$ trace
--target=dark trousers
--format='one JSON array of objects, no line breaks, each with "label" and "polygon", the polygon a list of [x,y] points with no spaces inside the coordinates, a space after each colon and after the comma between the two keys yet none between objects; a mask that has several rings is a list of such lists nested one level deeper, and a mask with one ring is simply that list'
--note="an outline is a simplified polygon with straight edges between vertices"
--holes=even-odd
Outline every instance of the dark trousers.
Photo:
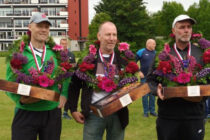
[{"label": "dark trousers", "polygon": [[157,125],[156,125],[158,140],[202,140],[204,139],[205,129],[204,125],[204,121],[203,119],[195,120],[172,120],[162,119],[158,118],[156,122]]},{"label": "dark trousers", "polygon": [[56,108],[56,109],[48,111],[28,111],[20,109],[19,108],[14,118],[12,125],[12,140],[37,140],[37,137],[39,137],[39,140],[60,140],[61,128],[61,110]]},{"label": "dark trousers", "polygon": [[69,104],[70,104],[68,99],[64,107],[64,111],[68,112],[69,108]]}]

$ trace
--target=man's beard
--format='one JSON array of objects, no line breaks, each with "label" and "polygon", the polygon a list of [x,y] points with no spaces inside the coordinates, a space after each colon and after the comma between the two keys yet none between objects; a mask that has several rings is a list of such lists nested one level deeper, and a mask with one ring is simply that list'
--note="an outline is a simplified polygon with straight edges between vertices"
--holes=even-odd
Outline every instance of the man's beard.
[{"label": "man's beard", "polygon": [[188,43],[190,40],[191,36],[187,38],[183,38],[183,37],[179,39],[179,42],[184,43]]}]

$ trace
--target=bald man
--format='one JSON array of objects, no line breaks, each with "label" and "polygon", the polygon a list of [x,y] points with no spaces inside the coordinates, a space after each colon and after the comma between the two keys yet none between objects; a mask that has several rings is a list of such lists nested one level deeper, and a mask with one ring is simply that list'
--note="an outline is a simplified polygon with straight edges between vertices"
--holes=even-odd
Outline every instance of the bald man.
[{"label": "bald man", "polygon": [[[141,49],[137,52],[136,59],[138,61],[140,61],[141,67],[139,74],[140,73],[141,82],[146,82],[146,76],[148,72],[150,66],[155,56],[155,52],[156,42],[154,39],[148,39],[146,42],[146,48]],[[144,96],[143,95],[142,101],[143,107],[144,117],[149,117],[149,113],[152,116],[157,116],[156,112],[155,111],[155,96],[150,93]]]},{"label": "bald man", "polygon": [[[83,140],[102,140],[105,130],[106,132],[106,140],[124,140],[125,129],[128,124],[128,111],[127,106],[109,116],[102,118],[97,116],[90,110],[89,105],[103,98],[109,94],[108,92],[100,91],[98,93],[94,87],[89,87],[85,80],[79,79],[79,77],[73,76],[72,81],[69,87],[69,100],[71,113],[73,118],[79,123],[84,124],[83,135]],[[120,55],[119,53],[115,52],[114,48],[116,47],[117,41],[117,29],[114,23],[108,21],[101,24],[98,32],[97,37],[100,42],[100,48],[97,52],[94,62],[97,67],[94,67],[95,75],[106,76],[106,72],[108,73],[107,76],[111,72],[106,70],[104,66],[104,61],[110,62],[109,65],[113,65],[116,69],[115,76],[119,75],[120,69],[124,67],[126,62]],[[81,96],[81,106],[82,112],[78,111],[77,106],[79,99]],[[81,88],[81,93],[80,91]]]}]

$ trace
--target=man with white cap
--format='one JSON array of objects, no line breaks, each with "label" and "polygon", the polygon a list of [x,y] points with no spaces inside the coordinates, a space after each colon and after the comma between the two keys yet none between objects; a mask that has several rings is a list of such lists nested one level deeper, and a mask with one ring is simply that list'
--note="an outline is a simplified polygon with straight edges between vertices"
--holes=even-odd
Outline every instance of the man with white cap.
[{"label": "man with white cap", "polygon": [[[41,100],[33,98],[10,93],[6,94],[16,103],[16,110],[14,119],[12,125],[12,140],[36,140],[38,136],[40,140],[60,140],[61,128],[61,109],[64,105],[66,101],[67,96],[68,82],[62,85],[63,87],[59,101],[59,103],[45,100]],[[49,84],[48,88],[55,91],[55,92],[59,93],[58,86],[54,80],[48,78],[55,76],[55,72],[58,68],[59,63],[56,57],[56,52],[51,48],[50,44],[46,43],[48,39],[51,23],[47,16],[44,14],[39,12],[35,12],[32,16],[29,22],[28,28],[30,32],[30,34],[20,41],[20,50],[22,50],[17,52],[27,58],[27,63],[21,66],[20,72],[26,77],[31,75],[34,77],[39,74],[38,80],[33,78],[33,83],[38,82],[42,87],[46,87],[46,83]],[[17,78],[12,76],[17,73],[15,73],[12,65],[10,60],[7,69],[7,80],[12,81],[17,81]],[[50,74],[47,78],[43,79],[39,78],[45,74]],[[28,37],[27,41],[24,40]],[[48,66],[51,70],[47,69]],[[51,84],[49,81],[51,80]]]},{"label": "man with white cap", "polygon": [[[204,126],[204,121],[205,113],[204,108],[205,106],[204,101],[201,97],[196,100],[192,100],[192,98],[177,98],[165,99],[162,90],[162,81],[157,81],[157,76],[154,71],[157,70],[157,66],[156,69],[154,64],[150,69],[149,73],[147,77],[147,82],[148,82],[153,93],[158,96],[158,117],[156,123],[156,125],[158,140],[203,140],[205,131]],[[174,20],[172,24],[172,31],[175,37],[175,41],[172,47],[171,45],[169,53],[176,58],[177,58],[181,65],[182,69],[187,69],[191,63],[189,58],[191,56],[195,57],[196,63],[203,65],[202,57],[203,51],[202,49],[198,47],[193,45],[190,41],[192,33],[192,25],[197,22],[192,18],[187,15],[178,15]],[[170,83],[164,83],[163,86],[166,86]]]}]

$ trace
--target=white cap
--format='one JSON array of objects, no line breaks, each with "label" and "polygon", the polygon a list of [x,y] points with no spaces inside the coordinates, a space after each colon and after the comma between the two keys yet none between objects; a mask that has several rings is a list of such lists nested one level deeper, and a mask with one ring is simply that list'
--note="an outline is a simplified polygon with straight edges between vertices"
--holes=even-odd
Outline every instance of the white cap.
[{"label": "white cap", "polygon": [[180,15],[176,17],[173,22],[172,27],[173,28],[174,28],[176,23],[182,21],[186,20],[190,20],[192,24],[195,24],[196,22],[196,20],[192,18],[187,15]]}]

